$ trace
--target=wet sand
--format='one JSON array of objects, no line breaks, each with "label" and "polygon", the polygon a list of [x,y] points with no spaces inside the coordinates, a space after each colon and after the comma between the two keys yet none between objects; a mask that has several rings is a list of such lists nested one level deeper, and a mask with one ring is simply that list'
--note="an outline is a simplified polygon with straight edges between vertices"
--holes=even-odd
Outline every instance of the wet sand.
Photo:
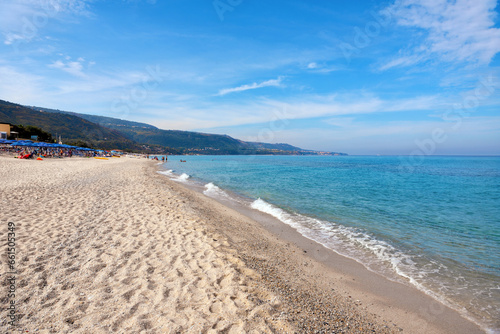
[{"label": "wet sand", "polygon": [[[144,159],[122,158],[103,160],[77,158],[29,161],[0,157],[1,211],[0,239],[4,245],[1,260],[2,280],[0,332],[79,333],[327,333],[335,332],[356,333],[478,333],[479,328],[459,315],[411,287],[389,281],[369,271],[354,261],[340,256],[303,237],[291,228],[263,215],[251,217],[252,211],[240,212],[172,181],[156,172],[156,163]],[[7,222],[15,222],[16,244],[16,314],[19,318],[15,328],[8,324],[8,284],[4,278],[8,269],[6,258]]]}]

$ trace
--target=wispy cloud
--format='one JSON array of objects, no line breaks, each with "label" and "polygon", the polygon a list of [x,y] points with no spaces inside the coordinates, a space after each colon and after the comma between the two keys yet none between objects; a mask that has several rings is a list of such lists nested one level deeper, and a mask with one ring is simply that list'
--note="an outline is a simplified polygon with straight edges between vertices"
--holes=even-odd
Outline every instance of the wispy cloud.
[{"label": "wispy cloud", "polygon": [[319,66],[318,65],[316,62],[312,62],[308,64],[307,68],[310,69],[315,69]]},{"label": "wispy cloud", "polygon": [[[484,154],[490,152],[499,152],[499,148],[494,146],[493,142],[498,142],[500,125],[500,118],[496,117],[483,118],[479,117],[473,117],[464,120],[459,132],[453,128],[454,124],[440,121],[415,121],[363,122],[353,122],[341,128],[331,129],[304,129],[300,131],[293,129],[286,129],[276,134],[275,142],[284,142],[303,147],[314,147],[318,149],[347,152],[351,154],[373,154],[374,152],[382,154],[411,154],[417,147],[415,141],[430,137],[435,129],[443,130],[448,140],[436,146],[436,154],[451,154],[448,152],[460,152],[470,154]],[[485,138],[486,143],[482,148],[476,145],[469,139],[478,136]]]},{"label": "wispy cloud", "polygon": [[379,68],[379,70],[384,71],[390,69],[394,67],[404,67],[413,65],[417,63],[423,59],[425,57],[417,55],[416,55],[413,55],[409,56],[404,56],[396,58],[383,65]]},{"label": "wispy cloud", "polygon": [[319,64],[315,62],[310,62],[307,66],[306,68],[311,72],[316,73],[326,74],[332,72],[340,70],[338,69],[340,68],[334,67],[328,67],[328,66],[323,64]]},{"label": "wispy cloud", "polygon": [[402,0],[389,7],[399,25],[412,28],[423,29],[427,32],[423,42],[415,48],[408,50],[405,55],[396,58],[381,66],[380,70],[386,70],[395,67],[402,67],[412,65],[427,60],[432,56],[437,56],[441,61],[450,62],[465,62],[473,64],[488,65],[492,59],[500,50],[500,29],[495,28],[495,23],[497,0],[478,0],[472,1],[464,0],[450,1],[444,0],[436,1],[414,0]]},{"label": "wispy cloud", "polygon": [[51,19],[59,18],[63,15],[70,16],[86,16],[90,15],[89,3],[93,0],[5,0],[0,3],[0,32],[4,37],[4,44],[11,45],[20,42],[28,42],[36,38],[41,30],[46,26]]},{"label": "wispy cloud", "polygon": [[[324,117],[342,117],[346,118],[369,114],[384,113],[412,112],[418,110],[424,112],[429,112],[444,108],[442,99],[438,96],[423,96],[405,99],[387,100],[372,94],[349,94],[321,95],[302,95],[298,97],[279,99],[253,99],[246,101],[239,101],[222,104],[215,101],[211,102],[204,101],[202,109],[198,100],[187,101],[162,103],[157,104],[151,111],[156,121],[155,125],[167,128],[175,128],[184,130],[199,129],[204,129],[252,124],[265,123],[277,118],[281,120],[294,120]],[[169,110],[168,119],[165,118],[165,110]],[[163,117],[163,121],[158,120]]]},{"label": "wispy cloud", "polygon": [[[447,154],[460,152],[470,154],[485,154],[500,153],[499,147],[494,145],[500,138],[500,117],[472,117],[464,119],[459,132],[454,127],[455,123],[433,120],[411,121],[390,121],[370,122],[348,118],[338,118],[324,121],[333,127],[309,127],[301,129],[283,127],[278,131],[273,131],[272,142],[284,142],[304,148],[309,148],[321,150],[346,152],[350,154],[411,154],[417,148],[416,141],[431,137],[434,130],[439,128],[444,132],[448,140],[436,146],[436,154]],[[243,129],[237,128],[233,131],[228,127],[225,132],[243,140],[254,141],[261,128],[257,127]],[[485,145],[479,147],[469,139],[481,136],[485,141]]]},{"label": "wispy cloud", "polygon": [[281,87],[282,80],[283,78],[282,77],[278,77],[277,79],[268,80],[260,83],[254,83],[232,88],[221,89],[217,95],[222,96],[230,93],[239,92],[267,87],[271,87],[272,86],[277,87]]},{"label": "wispy cloud", "polygon": [[67,61],[65,62],[61,60],[58,60],[47,66],[58,69],[77,77],[84,78],[86,77],[86,75],[83,71],[85,59],[81,57],[76,60],[77,61],[73,61],[69,60],[72,58],[66,57]]}]

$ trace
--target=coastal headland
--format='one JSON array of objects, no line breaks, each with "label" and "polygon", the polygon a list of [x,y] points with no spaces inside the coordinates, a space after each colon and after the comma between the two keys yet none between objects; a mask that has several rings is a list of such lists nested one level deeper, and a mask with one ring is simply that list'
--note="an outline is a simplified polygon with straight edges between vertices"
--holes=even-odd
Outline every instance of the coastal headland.
[{"label": "coastal headland", "polygon": [[341,256],[303,237],[293,229],[268,217],[235,210],[158,174],[156,163],[144,159],[123,157],[106,160],[79,158],[27,160],[0,157],[1,211],[0,237],[2,241],[1,272],[2,282],[0,332],[76,333],[379,333],[481,333],[480,328],[459,314],[412,287],[391,281],[367,270],[355,261]]}]

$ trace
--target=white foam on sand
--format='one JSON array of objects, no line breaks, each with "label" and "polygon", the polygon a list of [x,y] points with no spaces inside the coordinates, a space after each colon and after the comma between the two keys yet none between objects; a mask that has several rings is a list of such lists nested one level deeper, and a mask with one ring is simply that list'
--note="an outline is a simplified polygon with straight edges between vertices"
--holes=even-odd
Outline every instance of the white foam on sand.
[{"label": "white foam on sand", "polygon": [[175,180],[181,182],[186,182],[190,177],[191,176],[185,173],[182,174]]},{"label": "white foam on sand", "polygon": [[234,200],[226,192],[214,184],[213,183],[209,183],[204,186],[206,188],[203,192],[204,195],[214,198],[221,198],[230,200]]},{"label": "white foam on sand", "polygon": [[173,176],[173,170],[167,170],[165,171],[158,171],[159,174],[165,175],[170,177]]},{"label": "white foam on sand", "polygon": [[158,171],[158,173],[166,176],[170,178],[171,180],[179,182],[187,182],[190,177],[191,176],[185,173],[178,175],[174,174],[173,170],[167,170],[165,171]]}]

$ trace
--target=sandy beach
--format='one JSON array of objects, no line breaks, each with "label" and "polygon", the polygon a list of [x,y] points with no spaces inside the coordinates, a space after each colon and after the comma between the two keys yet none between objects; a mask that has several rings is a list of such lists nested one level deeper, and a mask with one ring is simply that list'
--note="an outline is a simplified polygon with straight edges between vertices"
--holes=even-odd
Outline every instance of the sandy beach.
[{"label": "sandy beach", "polygon": [[[0,332],[47,333],[375,333],[481,333],[480,328],[459,314],[410,286],[393,282],[367,270],[355,261],[338,255],[303,237],[291,228],[261,214],[238,211],[170,180],[157,172],[157,163],[143,159],[122,157],[105,160],[72,158],[37,161],[0,157],[1,211],[0,237],[2,241],[1,272],[2,282]],[[8,233],[15,233],[15,274],[8,274]],[[8,304],[15,300],[16,327],[10,325]],[[15,297],[7,296],[13,284]],[[12,275],[15,279],[12,285],[8,280]]]}]

